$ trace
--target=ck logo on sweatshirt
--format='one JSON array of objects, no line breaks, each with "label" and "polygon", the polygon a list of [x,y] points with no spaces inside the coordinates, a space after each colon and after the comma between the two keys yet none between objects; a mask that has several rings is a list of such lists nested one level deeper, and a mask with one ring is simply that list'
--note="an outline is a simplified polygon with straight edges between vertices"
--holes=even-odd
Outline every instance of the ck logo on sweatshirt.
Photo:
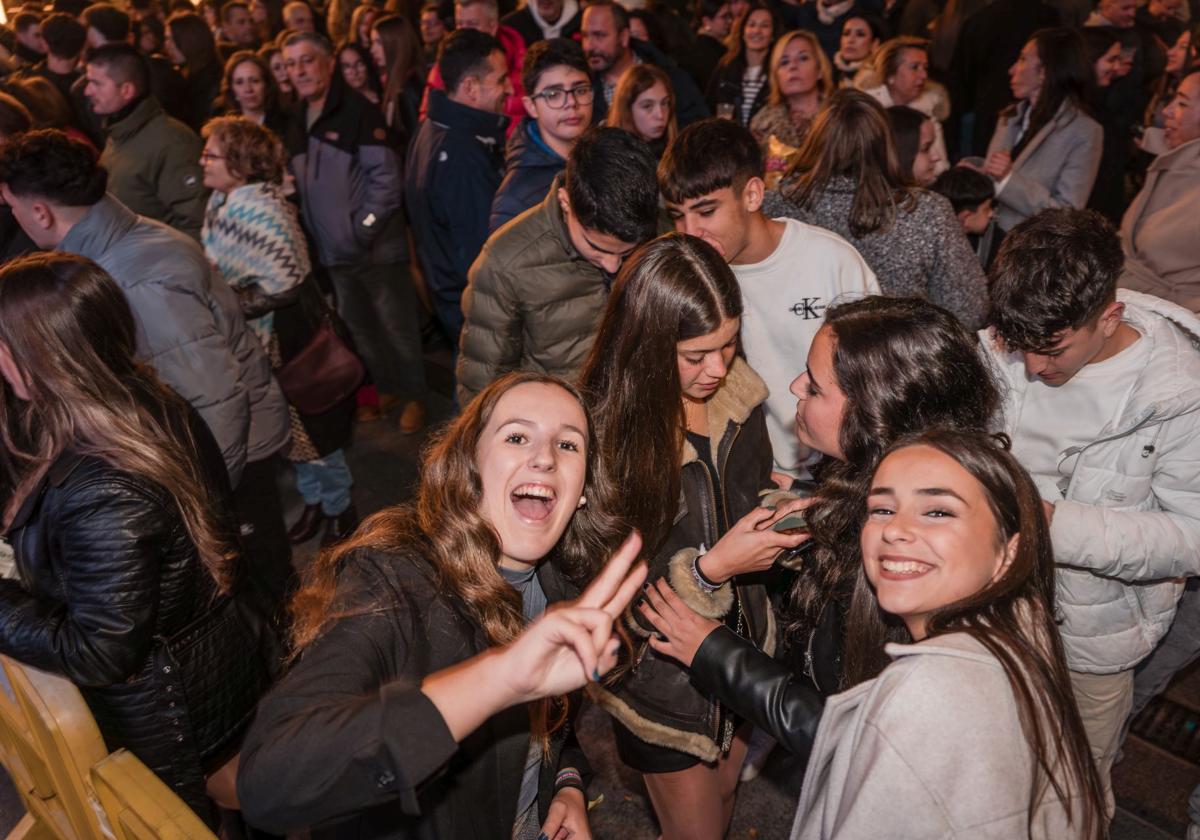
[{"label": "ck logo on sweatshirt", "polygon": [[819,303],[821,297],[804,297],[790,307],[789,311],[805,320],[820,319],[828,305]]}]

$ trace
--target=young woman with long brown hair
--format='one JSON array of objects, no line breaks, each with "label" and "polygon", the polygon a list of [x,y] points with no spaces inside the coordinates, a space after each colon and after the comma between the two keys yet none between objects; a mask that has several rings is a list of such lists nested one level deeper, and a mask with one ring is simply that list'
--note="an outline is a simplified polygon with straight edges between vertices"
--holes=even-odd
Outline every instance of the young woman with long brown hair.
[{"label": "young woman with long brown hair", "polygon": [[948,201],[934,193],[916,187],[901,170],[885,111],[870,95],[843,88],[833,93],[817,116],[777,190],[767,192],[762,211],[772,217],[785,216],[832,230],[854,245],[877,276],[881,288],[889,295],[921,295],[952,311],[971,328],[981,325],[986,301],[986,277]]},{"label": "young woman with long brown hair", "polygon": [[393,14],[377,18],[370,29],[370,52],[384,85],[382,96],[382,106],[387,124],[407,143],[417,130],[419,110],[424,88],[423,61],[419,36],[410,21],[402,15]]},{"label": "young woman with long brown hair", "polygon": [[[0,652],[33,666],[62,674],[79,686],[109,747],[130,749],[206,820],[211,817],[204,778],[231,758],[268,677],[268,664],[252,648],[262,626],[232,598],[239,569],[227,474],[214,438],[192,408],[135,358],[136,323],[125,297],[112,277],[86,258],[52,252],[19,258],[0,270],[0,494],[5,500],[2,526],[16,558],[17,580],[0,580]],[[183,636],[202,639],[189,646]]]},{"label": "young woman with long brown hair", "polygon": [[647,143],[655,154],[656,158],[660,158],[677,134],[677,126],[674,91],[669,76],[659,68],[649,64],[635,64],[626,69],[618,81],[604,125],[621,128]]},{"label": "young woman with long brown hair", "polygon": [[[723,622],[757,648],[774,651],[775,627],[764,587],[752,577],[733,579],[731,565],[748,572],[768,568],[780,550],[796,546],[804,538],[776,533],[766,526],[773,512],[758,507],[759,491],[770,486],[772,455],[762,407],[768,389],[737,352],[742,302],[736,279],[722,257],[702,239],[670,233],[642,247],[627,260],[616,281],[592,352],[580,380],[595,413],[604,462],[620,492],[612,501],[623,525],[641,531],[652,579],[665,578],[698,612]],[[647,647],[649,627],[634,623],[635,643],[628,672],[612,685],[591,687],[593,696],[614,718],[618,752],[624,763],[643,773],[665,840],[723,838],[728,825],[748,730],[733,713],[693,686],[686,670]]]},{"label": "young woman with long brown hair", "polygon": [[[829,699],[815,739],[791,836],[795,840],[867,836],[886,820],[890,833],[903,837],[1098,839],[1106,834],[1101,788],[1074,700],[1054,614],[1055,567],[1048,525],[1033,481],[1007,450],[1007,443],[982,433],[934,430],[894,442],[858,498],[859,562],[855,576],[855,600],[869,606],[874,622],[892,621],[904,643],[886,647],[892,661],[876,678]],[[691,623],[672,592],[650,591],[654,624],[669,640],[655,646],[678,653],[676,626]],[[748,691],[768,692],[749,674],[740,678]]]},{"label": "young woman with long brown hair", "polygon": [[[300,656],[292,671],[262,703],[242,755],[238,790],[248,822],[280,833],[312,828],[312,837],[488,837],[589,836],[584,793],[589,768],[570,724],[579,704],[562,695],[599,676],[616,661],[610,626],[641,583],[641,571],[620,582],[641,544],[632,539],[574,608],[551,611],[552,627],[581,607],[591,616],[555,632],[579,653],[563,652],[554,661],[574,661],[573,679],[541,679],[550,669],[529,659],[517,637],[552,603],[575,597],[614,541],[613,520],[605,513],[611,489],[598,458],[591,422],[574,389],[550,375],[511,372],[486,387],[429,447],[414,504],[383,510],[366,521],[354,537],[318,557],[294,603],[294,641]],[[547,633],[539,620],[530,632]]]}]

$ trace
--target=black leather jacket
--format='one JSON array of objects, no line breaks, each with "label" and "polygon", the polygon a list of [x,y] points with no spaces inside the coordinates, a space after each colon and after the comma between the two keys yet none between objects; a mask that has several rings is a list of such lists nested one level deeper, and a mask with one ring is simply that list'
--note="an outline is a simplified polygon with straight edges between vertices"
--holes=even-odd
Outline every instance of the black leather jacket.
[{"label": "black leather jacket", "polygon": [[[776,628],[765,589],[756,576],[739,577],[710,594],[699,588],[690,570],[700,547],[712,548],[721,535],[716,504],[725,504],[725,521],[731,526],[759,504],[759,492],[769,487],[772,456],[761,404],[767,393],[765,385],[743,360],[736,359],[719,391],[709,400],[708,417],[723,498],[715,499],[709,470],[689,445],[685,446],[679,510],[669,535],[650,562],[649,581],[665,576],[679,596],[701,615],[722,620],[739,608],[742,635],[770,656],[775,650]],[[596,701],[641,739],[713,762],[728,748],[732,732],[716,696],[697,688],[688,671],[674,659],[656,654],[646,643],[650,626],[628,621],[635,634],[634,656],[625,675],[613,686],[592,685],[588,689]]]},{"label": "black leather jacket", "polygon": [[[246,685],[234,676],[240,669],[227,670],[229,663],[209,660],[215,678],[205,682],[212,693],[186,697],[180,669],[163,665],[163,643],[211,611],[217,589],[187,533],[172,497],[161,487],[137,475],[118,470],[98,458],[69,451],[58,457],[19,509],[8,532],[20,580],[0,580],[0,651],[22,662],[67,677],[79,687],[110,749],[127,747],[202,815],[207,816],[203,774],[231,752],[241,731],[225,732],[201,754],[203,739],[196,734],[229,712],[248,723],[256,696],[246,696]],[[196,413],[184,404],[187,414],[173,419],[191,424],[203,454],[201,465],[215,489],[229,487],[217,444]],[[208,638],[209,651],[221,640]]]}]

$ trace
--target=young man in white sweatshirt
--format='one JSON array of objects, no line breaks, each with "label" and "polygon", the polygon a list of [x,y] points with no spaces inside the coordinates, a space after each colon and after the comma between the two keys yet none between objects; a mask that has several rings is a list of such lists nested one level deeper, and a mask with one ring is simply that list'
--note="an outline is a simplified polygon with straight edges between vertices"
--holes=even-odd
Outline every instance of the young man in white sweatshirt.
[{"label": "young man in white sweatshirt", "polygon": [[795,426],[796,399],[789,392],[790,383],[805,369],[809,345],[824,320],[825,309],[838,299],[880,293],[876,278],[855,248],[835,233],[791,219],[770,219],[760,211],[764,193],[764,162],[760,148],[748,130],[731,120],[709,119],[691,125],[678,135],[660,164],[657,178],[677,231],[705,239],[722,254],[738,278],[743,298],[741,341],[748,361],[770,389],[765,412],[777,472],[796,477],[804,475],[810,453],[797,440]]},{"label": "young man in white sweatshirt", "polygon": [[1186,578],[1200,574],[1200,324],[1193,313],[1159,298],[1115,288],[1124,261],[1116,230],[1098,213],[1050,209],[1012,228],[990,272],[990,328],[981,333],[981,343],[1007,387],[1004,424],[1015,454],[1039,486],[1050,527],[1057,568],[1057,609],[1072,685],[1112,815],[1111,769],[1133,696],[1133,668],[1152,651],[1171,625]]}]

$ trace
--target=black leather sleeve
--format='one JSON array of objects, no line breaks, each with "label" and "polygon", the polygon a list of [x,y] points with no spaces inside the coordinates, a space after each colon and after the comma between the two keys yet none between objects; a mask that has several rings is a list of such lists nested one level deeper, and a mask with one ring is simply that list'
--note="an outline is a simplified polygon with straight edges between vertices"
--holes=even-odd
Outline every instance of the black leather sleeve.
[{"label": "black leather sleeve", "polygon": [[696,682],[716,694],[721,702],[768,733],[792,753],[807,756],[811,749],[823,710],[824,700],[814,687],[796,675],[785,665],[773,659],[738,636],[727,627],[722,626],[710,633],[696,653],[690,670]]}]

